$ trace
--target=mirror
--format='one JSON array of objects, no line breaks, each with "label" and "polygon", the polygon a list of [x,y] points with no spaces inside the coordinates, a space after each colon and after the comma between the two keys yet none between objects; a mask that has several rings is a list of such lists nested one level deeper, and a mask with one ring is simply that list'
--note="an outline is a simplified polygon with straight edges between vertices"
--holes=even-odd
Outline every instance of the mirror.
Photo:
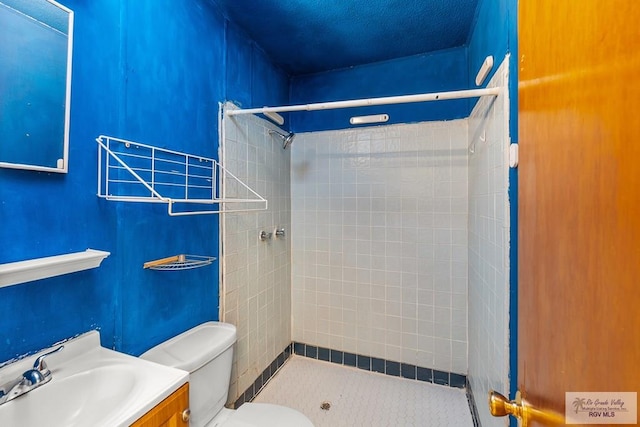
[{"label": "mirror", "polygon": [[73,12],[52,0],[0,0],[0,167],[66,173],[68,169],[68,148],[70,109]]}]

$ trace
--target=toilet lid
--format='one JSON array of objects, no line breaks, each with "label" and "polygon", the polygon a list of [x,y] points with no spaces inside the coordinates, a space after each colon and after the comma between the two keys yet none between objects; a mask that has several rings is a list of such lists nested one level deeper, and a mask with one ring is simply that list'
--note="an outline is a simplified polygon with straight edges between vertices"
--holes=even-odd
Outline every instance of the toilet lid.
[{"label": "toilet lid", "polygon": [[225,427],[314,427],[312,422],[303,414],[293,409],[273,404],[257,403],[245,403],[231,415],[223,425]]}]

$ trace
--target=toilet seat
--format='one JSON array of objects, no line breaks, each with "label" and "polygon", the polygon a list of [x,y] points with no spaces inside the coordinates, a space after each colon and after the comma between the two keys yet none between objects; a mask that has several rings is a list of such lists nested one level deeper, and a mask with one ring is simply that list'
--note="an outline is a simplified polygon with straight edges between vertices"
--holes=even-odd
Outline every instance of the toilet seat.
[{"label": "toilet seat", "polygon": [[224,421],[218,425],[221,427],[314,427],[310,420],[300,412],[290,408],[272,404],[260,403],[245,403],[236,410]]}]

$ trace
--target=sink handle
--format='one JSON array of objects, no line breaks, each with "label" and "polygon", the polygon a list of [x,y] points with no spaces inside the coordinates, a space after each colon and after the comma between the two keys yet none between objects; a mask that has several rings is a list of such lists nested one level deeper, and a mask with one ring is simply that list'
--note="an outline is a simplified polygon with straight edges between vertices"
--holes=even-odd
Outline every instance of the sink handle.
[{"label": "sink handle", "polygon": [[65,345],[62,345],[57,348],[53,350],[38,357],[34,363],[33,369],[41,372],[44,378],[45,377],[49,376],[51,373],[46,364],[44,358],[63,349]]}]

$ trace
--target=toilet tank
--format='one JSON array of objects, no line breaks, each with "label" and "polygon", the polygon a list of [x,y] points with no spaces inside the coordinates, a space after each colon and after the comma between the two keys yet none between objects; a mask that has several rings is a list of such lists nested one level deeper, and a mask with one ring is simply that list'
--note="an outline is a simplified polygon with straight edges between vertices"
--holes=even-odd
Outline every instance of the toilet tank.
[{"label": "toilet tank", "polygon": [[195,327],[156,346],[140,356],[143,359],[184,370],[190,372],[189,383],[189,395],[191,414],[191,427],[197,427],[203,426],[215,416],[224,406],[228,395],[233,356],[233,344],[236,339],[236,329],[234,325],[218,322],[208,322]]}]

